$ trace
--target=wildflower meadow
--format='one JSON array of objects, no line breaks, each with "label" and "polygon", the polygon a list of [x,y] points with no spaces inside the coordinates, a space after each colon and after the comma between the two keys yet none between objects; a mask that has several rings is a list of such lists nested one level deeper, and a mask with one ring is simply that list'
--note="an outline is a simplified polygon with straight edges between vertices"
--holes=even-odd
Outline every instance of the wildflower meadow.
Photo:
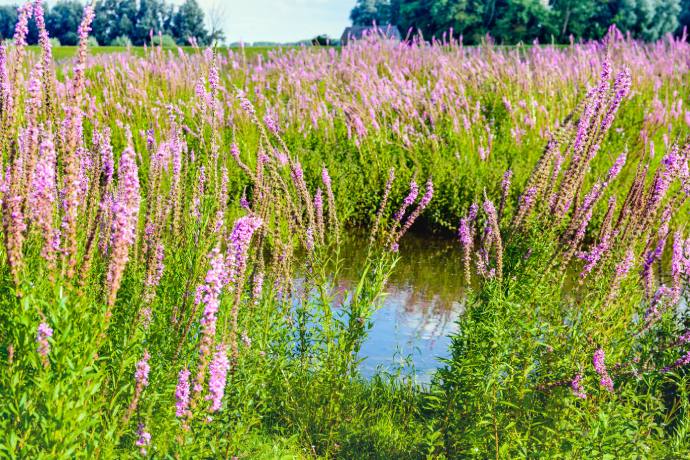
[{"label": "wildflower meadow", "polygon": [[[20,6],[13,41],[0,44],[0,458],[236,458],[456,459],[461,458],[686,458],[690,455],[690,319],[687,302],[690,273],[690,169],[690,45],[685,35],[643,44],[612,27],[602,40],[556,45],[496,46],[489,37],[479,46],[466,46],[451,33],[431,42],[415,37],[401,43],[373,34],[344,46],[277,48],[251,54],[242,48],[121,48],[111,53],[89,51],[94,7],[86,5],[74,57],[56,59],[45,24],[42,0],[32,0]],[[427,382],[410,373],[382,371],[362,375],[363,347],[410,236],[452,239],[462,291],[454,299],[462,308],[445,357]],[[360,240],[365,256],[354,265],[347,240]],[[39,46],[26,45],[30,21],[39,29]]]}]

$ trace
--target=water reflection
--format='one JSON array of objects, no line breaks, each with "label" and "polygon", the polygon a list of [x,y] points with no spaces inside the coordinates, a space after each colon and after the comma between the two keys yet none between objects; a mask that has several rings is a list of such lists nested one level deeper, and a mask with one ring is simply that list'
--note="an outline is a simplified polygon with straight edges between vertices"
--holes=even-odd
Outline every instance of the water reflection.
[{"label": "water reflection", "polygon": [[[440,365],[438,357],[448,357],[449,335],[456,331],[456,321],[463,308],[461,302],[464,297],[463,288],[462,256],[459,244],[452,240],[413,234],[407,234],[400,245],[400,260],[388,284],[383,305],[373,316],[373,326],[361,350],[361,356],[364,360],[361,365],[362,374],[370,377],[378,368],[394,372],[402,366],[405,373],[414,371],[419,381],[428,381],[434,370]],[[355,284],[357,272],[366,256],[366,238],[351,238],[344,247],[341,254],[345,260],[343,275],[347,284]]]}]

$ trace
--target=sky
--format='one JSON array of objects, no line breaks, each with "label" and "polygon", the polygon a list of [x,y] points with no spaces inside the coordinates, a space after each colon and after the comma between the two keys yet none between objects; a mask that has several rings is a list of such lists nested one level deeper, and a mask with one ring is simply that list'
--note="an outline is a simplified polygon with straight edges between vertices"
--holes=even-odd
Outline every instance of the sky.
[{"label": "sky", "polygon": [[205,11],[211,11],[214,5],[222,5],[224,12],[224,29],[229,43],[242,40],[246,42],[265,41],[288,42],[311,38],[320,34],[325,34],[338,39],[346,26],[350,25],[349,14],[356,1],[352,0],[199,0]]}]

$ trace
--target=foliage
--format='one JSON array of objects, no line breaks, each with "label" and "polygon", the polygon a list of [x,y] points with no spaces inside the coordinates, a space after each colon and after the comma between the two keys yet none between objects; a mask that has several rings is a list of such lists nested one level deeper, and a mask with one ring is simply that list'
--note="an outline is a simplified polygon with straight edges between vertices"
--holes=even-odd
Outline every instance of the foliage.
[{"label": "foliage", "polygon": [[173,48],[177,45],[173,37],[169,35],[162,35],[158,36],[154,36],[152,39],[152,46],[161,46],[164,48]]},{"label": "foliage", "polygon": [[[194,38],[200,46],[223,40],[222,33],[218,32],[211,38],[205,27],[205,15],[196,0],[187,0],[177,8],[163,0],[103,0],[95,3],[95,17],[93,22],[94,36],[99,44],[119,46],[114,42],[120,37],[126,37],[136,46],[151,42],[151,36],[159,33],[172,36],[179,45],[187,44],[190,37]],[[51,36],[59,39],[62,45],[73,46],[77,44],[76,31],[83,14],[83,2],[76,0],[59,0],[50,7],[46,7],[45,15],[46,27]],[[0,38],[11,38],[14,33],[14,26],[17,21],[17,6],[2,5],[0,9]],[[38,37],[36,27],[32,22],[29,27],[28,43],[37,43]]]},{"label": "foliage", "polygon": [[122,36],[117,37],[111,42],[111,46],[121,47],[125,47],[132,46],[132,43],[129,37],[125,35],[120,35]]},{"label": "foliage", "polygon": [[381,25],[389,24],[391,16],[391,5],[389,0],[359,0],[350,13],[350,18],[353,24],[353,25],[370,26],[374,23]]},{"label": "foliage", "polygon": [[204,44],[209,43],[210,37],[204,25],[204,14],[196,0],[186,0],[178,9],[172,18],[172,31],[178,42],[181,45],[189,43],[189,39],[193,39],[200,44]]},{"label": "foliage", "polygon": [[[638,42],[612,29],[604,41],[570,46],[464,47],[455,38],[430,44],[417,39],[405,46],[369,37],[344,48],[224,49],[88,49],[89,9],[77,29],[77,48],[54,48],[41,27],[41,46],[25,47],[25,26],[17,27],[14,43],[0,46],[0,380],[0,456],[19,458],[522,458],[688,457],[689,320],[685,303],[690,270],[687,200],[690,190],[687,94],[690,47],[685,41]],[[397,372],[365,379],[359,374],[360,350],[396,265],[404,233],[415,229],[456,233],[471,286],[448,358],[427,387]],[[352,261],[343,244],[345,230],[367,226],[368,252],[363,264],[347,268],[356,278],[341,276]]]},{"label": "foliage", "polygon": [[351,18],[354,24],[362,23],[361,16],[370,22],[373,17],[381,24],[391,23],[398,25],[402,32],[412,29],[421,33],[428,38],[435,37],[439,39],[452,29],[455,34],[461,34],[466,44],[479,44],[487,34],[497,39],[500,43],[509,44],[538,40],[543,43],[553,40],[566,44],[572,39],[598,39],[603,37],[610,25],[615,24],[622,30],[631,32],[634,37],[649,41],[657,40],[667,33],[675,31],[685,16],[687,9],[681,9],[681,0],[556,0],[549,2],[538,0],[399,0],[395,2],[361,2],[353,8]]}]

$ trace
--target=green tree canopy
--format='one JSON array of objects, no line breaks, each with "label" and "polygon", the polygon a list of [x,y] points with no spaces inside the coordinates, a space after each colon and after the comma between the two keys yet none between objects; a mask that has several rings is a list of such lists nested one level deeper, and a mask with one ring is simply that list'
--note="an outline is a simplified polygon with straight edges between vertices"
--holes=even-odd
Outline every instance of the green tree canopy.
[{"label": "green tree canopy", "polygon": [[381,25],[390,23],[391,19],[391,4],[389,0],[358,0],[357,3],[350,13],[350,18],[354,26],[355,25],[361,25],[368,26],[374,23]]},{"label": "green tree canopy", "polygon": [[465,43],[470,44],[478,43],[488,34],[501,43],[531,42],[536,39],[542,42],[550,41],[569,42],[571,35],[576,39],[597,39],[603,36],[611,24],[615,24],[623,31],[643,40],[655,40],[670,32],[679,31],[681,25],[690,23],[690,0],[391,0],[359,0],[350,15],[354,24],[370,23],[375,20],[380,23],[392,23],[398,25],[403,35],[409,29],[421,33],[425,38],[440,37],[452,28],[455,35],[462,35]]},{"label": "green tree canopy", "polygon": [[172,25],[174,36],[179,44],[186,44],[191,37],[201,44],[206,44],[209,40],[209,36],[204,23],[204,14],[196,0],[186,0],[179,8],[172,21]]},{"label": "green tree canopy", "polygon": [[49,9],[45,15],[46,28],[51,36],[58,39],[62,45],[75,46],[78,42],[77,30],[81,22],[83,14],[83,5],[77,0],[59,0],[53,7]]},{"label": "green tree canopy", "polygon": [[0,6],[0,39],[8,39],[12,38],[17,20],[17,6]]},{"label": "green tree canopy", "polygon": [[[164,0],[99,0],[95,4],[92,36],[102,45],[109,45],[115,42],[122,43],[125,39],[135,45],[151,44],[151,36],[157,37],[159,34],[172,36],[177,44],[186,44],[189,37],[194,37],[200,45],[206,45],[213,41],[224,41],[223,30],[217,29],[210,35],[205,28],[205,14],[196,0],[187,0],[178,8]],[[64,45],[77,45],[77,30],[83,15],[83,3],[79,0],[59,0],[51,7],[44,3],[47,30],[52,38],[56,38]],[[0,6],[0,39],[8,39],[12,38],[17,20],[17,5]],[[28,43],[36,43],[38,34],[34,22],[29,22]]]}]

